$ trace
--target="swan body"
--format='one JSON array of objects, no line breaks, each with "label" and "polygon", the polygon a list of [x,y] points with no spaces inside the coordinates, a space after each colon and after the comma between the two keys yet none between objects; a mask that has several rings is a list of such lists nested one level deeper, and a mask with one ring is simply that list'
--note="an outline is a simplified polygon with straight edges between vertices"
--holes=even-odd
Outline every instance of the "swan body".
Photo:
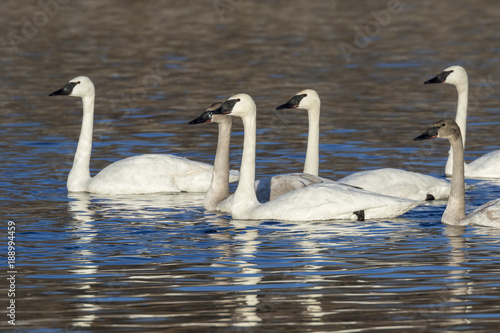
[{"label": "swan body", "polygon": [[212,165],[205,163],[193,161],[186,158],[164,154],[147,154],[125,158],[107,166],[95,176],[91,178],[85,191],[90,193],[111,194],[136,194],[170,192],[205,192],[209,189],[212,172]]},{"label": "swan body", "polygon": [[[369,191],[381,194],[416,200],[446,199],[449,195],[450,185],[447,181],[426,175],[399,169],[387,168],[383,169],[370,170],[354,173],[337,181],[340,183],[362,188]],[[304,173],[308,173],[314,176],[318,176],[319,160],[319,137],[320,99],[316,91],[311,89],[306,89],[299,92],[284,104],[278,107],[277,110],[286,109],[304,109],[308,111],[309,128],[308,140]],[[329,180],[318,177],[312,182],[321,183]]]},{"label": "swan body", "polygon": [[255,178],[256,117],[256,107],[252,98],[246,94],[238,94],[231,97],[213,112],[242,118],[244,128],[244,140],[239,183],[231,203],[230,211],[233,219],[272,219],[294,221],[329,220],[334,219],[366,219],[385,218],[397,216],[417,206],[420,202],[381,195],[335,183],[320,183],[286,193],[269,202],[262,204],[257,199],[254,182]]},{"label": "swan body", "polygon": [[255,181],[255,187],[257,194],[258,201],[262,203],[273,200],[278,197],[291,191],[292,191],[315,184],[322,183],[328,183],[335,182],[328,179],[304,173],[290,173],[288,174],[282,174],[271,176],[261,178]]},{"label": "swan body", "polygon": [[469,225],[467,224],[476,225],[489,226],[496,227],[500,227],[500,198],[493,200],[488,202],[473,210],[461,224],[464,225]]},{"label": "swan body", "polygon": [[[189,160],[185,158],[164,154],[148,154],[126,158],[109,165],[92,178],[90,174],[90,160],[92,143],[95,89],[91,80],[83,75],[71,80],[60,89],[48,96],[65,95],[82,98],[83,106],[83,114],[82,127],[72,168],[68,176],[67,187],[69,192],[87,192],[103,194],[137,194],[167,192],[206,192],[209,187],[212,174],[212,166],[208,164]],[[235,181],[238,177],[238,172],[232,171],[231,180]]]},{"label": "swan body", "polygon": [[[456,115],[456,122],[460,128],[461,132],[463,146],[465,146],[468,99],[468,76],[466,70],[460,66],[451,66],[442,71],[441,73],[431,79],[424,82],[424,84],[434,84],[443,83],[450,84],[455,86],[458,94],[458,99]],[[496,150],[485,155],[465,165],[465,178],[500,178],[500,150]],[[453,155],[453,147],[451,147],[445,169],[446,176],[452,175]]]},{"label": "swan body", "polygon": [[479,225],[500,227],[500,198],[489,202],[477,208],[467,216],[465,212],[465,195],[464,154],[463,141],[459,125],[452,119],[441,119],[421,135],[415,138],[415,140],[420,140],[436,138],[441,138],[448,139],[453,150],[453,165],[452,163],[453,173],[451,179],[451,191],[447,206],[442,217],[442,222],[453,225],[471,225],[469,224]]},{"label": "swan body", "polygon": [[275,176],[270,179],[271,183],[271,188],[272,190],[270,194],[271,195],[270,200],[272,200],[286,193],[316,184],[328,184],[335,183],[334,181],[324,178],[312,175],[305,173],[291,173],[289,174],[283,174]]},{"label": "swan body", "polygon": [[254,206],[240,205],[235,196],[231,209],[232,217],[236,219],[266,219],[296,221],[331,220],[336,219],[356,220],[389,218],[398,216],[417,206],[419,202],[375,194],[340,184],[325,184],[319,183],[301,189],[289,192],[267,203]]},{"label": "swan body", "polygon": [[500,178],[500,150],[496,150],[488,153],[465,165],[466,177],[473,178]]},{"label": "swan body", "polygon": [[389,168],[382,168],[384,169],[369,170],[357,172],[347,176],[339,180],[340,183],[347,184],[360,187],[366,190],[386,195],[390,195],[405,198],[416,200],[439,200],[448,198],[450,191],[450,183],[444,180],[423,174],[399,169]]}]

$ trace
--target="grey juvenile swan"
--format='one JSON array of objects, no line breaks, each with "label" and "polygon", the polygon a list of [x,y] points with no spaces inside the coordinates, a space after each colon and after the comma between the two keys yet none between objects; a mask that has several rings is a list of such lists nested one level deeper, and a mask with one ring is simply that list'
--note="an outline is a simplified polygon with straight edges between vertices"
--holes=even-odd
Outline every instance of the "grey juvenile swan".
[{"label": "grey juvenile swan", "polygon": [[443,215],[441,221],[447,224],[454,225],[471,225],[469,224],[488,226],[500,227],[500,198],[491,201],[479,207],[466,216],[465,209],[464,157],[464,151],[462,138],[460,128],[456,122],[452,119],[442,119],[437,122],[424,133],[413,140],[420,140],[438,138],[448,139],[453,150],[453,159],[451,185],[451,191],[447,206]]},{"label": "grey juvenile swan", "polygon": [[214,115],[213,110],[219,107],[222,103],[218,102],[213,104],[197,118],[188,123],[191,125],[211,122],[218,124],[218,140],[214,162],[210,186],[205,196],[204,203],[204,209],[211,211],[216,211],[229,212],[230,200],[227,200],[229,193],[229,164],[230,142],[232,123],[232,117],[223,115]]},{"label": "grey juvenile swan", "polygon": [[395,217],[402,214],[418,205],[420,202],[381,195],[340,184],[333,183],[323,184],[316,184],[286,193],[273,200],[263,204],[258,202],[255,190],[255,159],[256,137],[256,106],[252,98],[246,94],[238,94],[231,97],[215,110],[213,114],[225,114],[241,118],[244,126],[244,140],[239,183],[233,198],[230,209],[232,219],[270,219],[300,221],[340,219],[359,219],[362,214],[366,219]]},{"label": "grey juvenile swan", "polygon": [[[211,211],[230,212],[230,207],[233,199],[233,195],[229,196],[229,165],[230,141],[233,116],[219,114],[214,114],[214,110],[218,108],[222,103],[218,102],[213,104],[197,118],[188,123],[191,124],[218,123],[218,141],[215,155],[214,164],[210,186],[205,196],[204,203],[204,209]],[[321,182],[321,180],[317,181],[315,177],[305,174],[284,174],[260,179],[255,182],[255,187],[257,198],[259,202],[266,202],[274,199],[285,193],[307,186],[313,183]]]}]

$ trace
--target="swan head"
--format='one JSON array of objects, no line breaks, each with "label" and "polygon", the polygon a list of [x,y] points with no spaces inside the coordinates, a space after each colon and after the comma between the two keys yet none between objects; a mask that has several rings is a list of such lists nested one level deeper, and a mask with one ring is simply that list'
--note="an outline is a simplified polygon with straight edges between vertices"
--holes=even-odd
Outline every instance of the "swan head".
[{"label": "swan head", "polygon": [[213,104],[203,112],[200,116],[193,120],[189,122],[190,125],[195,124],[206,123],[210,122],[221,123],[227,121],[231,121],[230,117],[220,114],[214,114],[214,110],[215,110],[223,104],[222,102],[217,102]]},{"label": "swan head", "polygon": [[285,103],[277,107],[276,110],[291,109],[296,108],[310,110],[308,109],[318,108],[319,110],[320,100],[319,96],[315,90],[310,89],[306,89],[301,91],[294,96]]},{"label": "swan head", "polygon": [[254,100],[247,94],[241,93],[232,96],[223,103],[219,107],[214,110],[214,114],[218,114],[235,116],[239,117],[254,116],[256,115],[256,106]]},{"label": "swan head", "polygon": [[428,139],[438,138],[449,139],[455,138],[460,136],[460,129],[457,123],[453,119],[449,118],[441,119],[435,123],[425,132],[419,136],[414,139],[416,141]]},{"label": "swan head", "polygon": [[60,89],[48,95],[51,96],[64,95],[76,97],[82,97],[92,96],[95,94],[95,90],[94,86],[92,82],[89,77],[83,76],[79,76],[74,78],[67,83]]},{"label": "swan head", "polygon": [[451,84],[457,86],[465,84],[468,84],[468,77],[466,72],[464,68],[460,66],[452,66],[443,70],[440,74],[424,82],[424,84],[431,84],[444,83]]}]

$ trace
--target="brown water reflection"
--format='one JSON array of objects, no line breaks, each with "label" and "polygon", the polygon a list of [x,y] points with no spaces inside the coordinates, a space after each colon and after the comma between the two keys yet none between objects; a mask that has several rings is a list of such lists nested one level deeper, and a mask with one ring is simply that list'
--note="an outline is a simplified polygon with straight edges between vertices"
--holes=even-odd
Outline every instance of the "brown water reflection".
[{"label": "brown water reflection", "polygon": [[[322,151],[324,162],[334,173],[332,177],[360,168],[374,167],[358,157],[382,158],[369,152],[358,156],[362,144],[385,150],[384,158],[376,164],[421,168],[421,153],[409,154],[418,165],[408,164],[408,151],[417,148],[411,139],[435,119],[454,112],[456,93],[451,86],[427,87],[421,83],[452,63],[461,63],[468,69],[472,85],[479,87],[482,81],[496,80],[495,66],[497,50],[489,46],[496,39],[492,21],[498,6],[486,1],[472,5],[465,1],[461,6],[422,2],[418,4],[404,3],[401,13],[393,15],[389,25],[372,41],[353,55],[349,65],[339,48],[340,43],[354,44],[355,27],[363,27],[373,20],[369,10],[382,11],[388,5],[383,1],[367,2],[366,10],[355,9],[340,1],[313,5],[299,1],[285,5],[278,1],[260,2],[236,1],[221,19],[211,2],[173,1],[166,6],[154,1],[147,4],[86,1],[62,4],[56,14],[25,44],[18,45],[19,52],[4,57],[3,97],[7,114],[17,113],[22,103],[27,110],[16,121],[42,124],[42,136],[57,135],[56,140],[67,144],[65,167],[69,164],[79,128],[80,114],[79,104],[73,99],[59,100],[44,97],[74,76],[86,73],[95,81],[97,92],[94,167],[98,170],[125,154],[145,153],[145,149],[191,155],[201,153],[204,160],[211,161],[212,149],[195,149],[206,142],[205,135],[214,136],[215,128],[191,128],[183,125],[215,100],[222,100],[237,92],[247,92],[255,98],[259,107],[260,155],[268,169],[300,169],[301,159],[282,158],[275,164],[273,153],[290,147],[303,152],[306,115],[296,112],[284,121],[273,110],[278,104],[305,87],[314,87],[323,99],[322,144],[353,144],[345,148],[355,155],[342,156],[325,147]],[[491,87],[486,99],[481,91],[480,109],[472,110],[467,144],[471,158],[499,146],[495,137],[498,121],[495,100],[498,90]],[[36,5],[22,7],[9,1],[8,31],[22,33],[22,18],[41,11]],[[483,13],[481,21],[469,27],[463,24],[465,13]],[[436,156],[444,159],[447,143],[437,143]],[[447,25],[435,19],[442,11],[447,13]],[[158,148],[144,147],[143,133],[151,134],[148,144]],[[479,35],[485,47],[469,45]],[[6,37],[2,48],[12,52],[12,45]],[[124,146],[122,142],[137,141],[141,144]]]},{"label": "brown water reflection", "polygon": [[[185,125],[212,103],[244,91],[255,98],[258,108],[258,175],[302,170],[305,149],[307,115],[299,110],[279,114],[273,110],[303,88],[316,88],[322,100],[321,174],[334,179],[357,170],[392,166],[442,176],[448,147],[447,142],[416,144],[411,140],[439,117],[455,115],[456,91],[450,85],[426,86],[422,83],[453,63],[466,67],[471,85],[466,158],[472,159],[499,147],[499,89],[498,54],[500,5],[490,1],[400,1],[401,7],[389,8],[390,1],[335,1],[265,0],[81,1],[4,1],[2,5],[0,55],[1,152],[1,207],[5,219],[15,221],[18,229],[17,329],[33,332],[149,331],[167,332],[353,332],[368,331],[427,332],[458,331],[489,332],[497,330],[500,314],[497,308],[500,234],[494,229],[445,227],[439,221],[444,203],[420,207],[399,219],[362,224],[328,223],[299,224],[275,222],[235,221],[226,216],[203,212],[200,195],[117,197],[66,194],[65,180],[73,159],[81,121],[81,102],[72,98],[48,98],[48,94],[80,74],[93,79],[97,92],[92,170],[97,171],[120,158],[141,153],[172,153],[212,163],[217,127]],[[472,181],[466,204],[471,208],[500,196],[499,182]],[[231,166],[237,169],[241,155],[242,125],[235,121]],[[339,46],[356,44],[362,42],[347,59]],[[373,39],[358,39],[356,30],[371,31]],[[12,329],[4,318],[0,324],[2,330]]]}]

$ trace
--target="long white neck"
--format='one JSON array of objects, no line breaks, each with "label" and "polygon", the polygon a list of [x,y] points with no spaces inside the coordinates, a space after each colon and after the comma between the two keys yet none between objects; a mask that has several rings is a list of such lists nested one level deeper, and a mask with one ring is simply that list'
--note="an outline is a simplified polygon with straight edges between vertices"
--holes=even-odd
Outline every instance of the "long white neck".
[{"label": "long white neck", "polygon": [[242,118],[244,129],[244,138],[242,158],[241,162],[239,183],[234,195],[231,211],[234,218],[238,218],[238,213],[243,212],[250,208],[259,204],[256,196],[254,184],[255,180],[255,166],[256,144],[256,116],[255,113],[253,115],[249,115]]},{"label": "long white neck", "polygon": [[215,210],[218,204],[229,196],[229,163],[230,141],[232,122],[232,118],[226,115],[227,121],[218,122],[218,142],[215,157],[210,187],[205,196],[204,203],[204,208],[208,210]]},{"label": "long white neck", "polygon": [[95,95],[82,97],[83,107],[83,115],[81,131],[77,148],[74,158],[73,166],[68,176],[67,185],[68,191],[73,192],[77,192],[86,191],[91,178],[90,173],[90,161],[92,145],[94,106]]},{"label": "long white neck", "polygon": [[319,131],[320,109],[320,105],[318,102],[318,105],[308,110],[308,115],[309,127],[308,134],[307,149],[305,163],[303,172],[311,175],[318,176],[319,162]]},{"label": "long white neck", "polygon": [[[462,141],[463,147],[465,147],[466,131],[467,114],[468,100],[468,79],[466,79],[460,84],[456,85],[458,96],[458,100],[456,116],[455,120],[459,127],[462,134]],[[452,167],[453,163],[453,147],[451,147],[449,151],[449,156],[446,164],[445,171],[446,175],[451,175],[453,171]]]},{"label": "long white neck", "polygon": [[460,221],[465,218],[465,195],[464,172],[464,155],[463,142],[459,133],[456,137],[450,139],[450,143],[453,150],[453,173],[451,179],[451,191],[447,206],[441,220],[445,223],[455,225],[460,225]]}]

